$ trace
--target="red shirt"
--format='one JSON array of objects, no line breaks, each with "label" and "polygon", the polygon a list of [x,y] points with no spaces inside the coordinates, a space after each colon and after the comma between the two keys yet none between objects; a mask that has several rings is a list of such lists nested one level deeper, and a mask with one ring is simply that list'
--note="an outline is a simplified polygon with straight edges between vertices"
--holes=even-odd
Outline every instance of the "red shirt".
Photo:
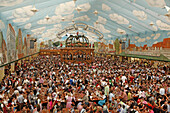
[{"label": "red shirt", "polygon": [[130,76],[130,81],[132,82],[134,78],[133,76]]}]

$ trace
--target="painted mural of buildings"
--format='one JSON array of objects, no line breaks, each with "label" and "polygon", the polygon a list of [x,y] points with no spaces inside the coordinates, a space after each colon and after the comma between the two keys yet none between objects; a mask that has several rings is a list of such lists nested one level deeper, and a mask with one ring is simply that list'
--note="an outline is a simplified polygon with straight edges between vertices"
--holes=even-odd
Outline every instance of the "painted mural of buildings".
[{"label": "painted mural of buildings", "polygon": [[7,48],[5,40],[3,38],[2,47],[3,59],[3,63],[7,63]]},{"label": "painted mural of buildings", "polygon": [[0,31],[0,65],[3,64],[3,52],[2,54],[3,50],[2,52],[3,39],[3,35],[1,29]]},{"label": "painted mural of buildings", "polygon": [[170,38],[167,38],[163,39],[163,42],[159,42],[155,44],[152,45],[152,49],[159,49],[157,50],[163,49],[161,50],[166,49],[170,49]]},{"label": "painted mural of buildings", "polygon": [[13,61],[17,59],[16,48],[16,38],[15,40],[16,36],[15,38],[15,32],[11,24],[8,24],[7,31],[7,53],[8,59],[7,57],[8,61],[9,62]]},{"label": "painted mural of buildings", "polygon": [[32,52],[36,53],[37,51],[37,42],[35,40],[34,45],[34,51]]},{"label": "painted mural of buildings", "polygon": [[108,45],[104,45],[106,44],[102,42],[98,42],[98,52],[105,53],[107,50],[108,52]]},{"label": "painted mural of buildings", "polygon": [[24,57],[23,50],[23,46],[22,37],[22,33],[21,29],[19,29],[18,34],[18,41],[17,39],[18,44],[17,48],[18,52],[18,58],[20,58]]},{"label": "painted mural of buildings", "polygon": [[131,54],[136,54],[147,55],[156,56],[160,56],[160,54],[162,54],[166,57],[170,59],[170,38],[164,38],[162,42],[156,42],[158,43],[151,45],[153,46],[148,47],[148,45],[146,44],[143,46],[141,46],[139,47],[134,44],[130,44],[130,42],[127,49],[129,50],[127,52]]},{"label": "painted mural of buildings", "polygon": [[48,40],[48,45],[51,49],[52,45],[52,40]]},{"label": "painted mural of buildings", "polygon": [[164,38],[162,42],[158,42],[155,44],[154,44],[150,47],[146,46],[148,45],[146,44],[143,46],[141,46],[139,47],[134,44],[130,44],[129,42],[128,49],[130,51],[140,51],[155,50],[165,50],[170,49],[170,38],[165,38],[165,40]]},{"label": "painted mural of buildings", "polygon": [[[97,45],[95,42],[94,44],[96,51],[96,52],[103,53],[114,53],[115,51],[114,44],[106,44],[102,42],[97,42]],[[96,48],[96,46],[97,46],[97,47]]]},{"label": "painted mural of buildings", "polygon": [[114,53],[115,51],[115,49],[114,44],[109,44],[108,47],[108,53]]},{"label": "painted mural of buildings", "polygon": [[115,48],[116,52],[116,54],[120,54],[120,48],[121,50],[120,45],[120,44],[118,39],[116,39],[114,43]]},{"label": "painted mural of buildings", "polygon": [[18,43],[18,53],[22,53],[22,34],[21,29],[19,29],[18,34],[18,41],[17,39]]},{"label": "painted mural of buildings", "polygon": [[27,42],[26,37],[24,37],[24,41],[23,50],[24,56],[27,56]]},{"label": "painted mural of buildings", "polygon": [[0,30],[0,65],[6,63],[7,63],[7,58],[6,60],[7,56],[7,49],[5,40],[4,40],[2,32]]},{"label": "painted mural of buildings", "polygon": [[30,36],[32,35],[27,34],[27,53],[29,56],[30,52]]}]

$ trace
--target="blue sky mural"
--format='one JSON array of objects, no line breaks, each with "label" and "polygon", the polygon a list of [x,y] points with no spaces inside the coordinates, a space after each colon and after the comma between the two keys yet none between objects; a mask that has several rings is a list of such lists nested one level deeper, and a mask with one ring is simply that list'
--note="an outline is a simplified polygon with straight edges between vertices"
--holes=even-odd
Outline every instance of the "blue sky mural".
[{"label": "blue sky mural", "polygon": [[[156,43],[170,36],[170,1],[168,0],[77,0],[76,2],[72,0],[10,0],[0,0],[0,28],[3,32],[5,38],[6,34],[7,25],[9,22],[13,26],[17,33],[20,27],[24,38],[27,33],[38,39],[39,42],[45,40],[61,40],[56,38],[56,34],[60,31],[68,26],[72,25],[79,22],[92,26],[97,29],[104,34],[104,39],[100,41],[110,43],[117,38],[122,39],[126,38],[131,40],[131,43],[134,43],[139,46],[147,43],[150,47],[154,43]],[[90,41],[94,42],[99,41],[98,37],[91,33],[84,31],[78,30],[89,37]],[[34,6],[39,10],[35,13],[31,11]],[[49,19],[46,18],[49,17]]]}]

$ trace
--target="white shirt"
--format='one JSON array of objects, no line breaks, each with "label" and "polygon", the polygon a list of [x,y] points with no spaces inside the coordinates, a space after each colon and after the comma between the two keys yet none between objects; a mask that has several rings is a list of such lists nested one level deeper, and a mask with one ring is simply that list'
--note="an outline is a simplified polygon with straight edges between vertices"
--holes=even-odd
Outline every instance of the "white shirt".
[{"label": "white shirt", "polygon": [[107,97],[104,95],[101,97],[104,99]]},{"label": "white shirt", "polygon": [[167,103],[167,108],[168,110],[166,111],[170,112],[170,105],[168,104]]},{"label": "white shirt", "polygon": [[20,92],[22,87],[22,86],[18,86],[17,88]]},{"label": "white shirt", "polygon": [[28,79],[27,79],[23,81],[23,85],[25,82],[26,84],[29,83]]},{"label": "white shirt", "polygon": [[123,83],[125,83],[126,78],[127,80],[126,76],[122,76],[122,78],[121,78]]},{"label": "white shirt", "polygon": [[160,88],[159,94],[160,93],[162,95],[166,94],[165,93],[165,89],[164,88]]},{"label": "white shirt", "polygon": [[109,95],[109,100],[112,101],[112,99],[114,96],[113,92],[112,94],[111,92]]}]

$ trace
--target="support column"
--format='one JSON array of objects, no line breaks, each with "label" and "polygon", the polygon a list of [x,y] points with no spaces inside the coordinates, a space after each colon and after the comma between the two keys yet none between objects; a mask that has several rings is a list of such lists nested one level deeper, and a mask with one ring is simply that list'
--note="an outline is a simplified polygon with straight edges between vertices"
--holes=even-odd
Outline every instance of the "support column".
[{"label": "support column", "polygon": [[24,62],[22,63],[27,63],[28,58],[27,57],[22,60]]},{"label": "support column", "polygon": [[18,66],[21,67],[21,60],[18,61]]},{"label": "support column", "polygon": [[143,62],[142,61],[142,59],[139,59],[139,63]]},{"label": "support column", "polygon": [[131,57],[128,57],[128,63],[132,62],[131,61]]},{"label": "support column", "polygon": [[31,56],[29,56],[29,61],[31,61]]},{"label": "support column", "polygon": [[112,58],[113,61],[115,59],[113,55]]},{"label": "support column", "polygon": [[15,71],[15,62],[13,63],[11,63],[11,72]]},{"label": "support column", "polygon": [[25,61],[26,59],[27,58],[23,58],[22,61]]},{"label": "support column", "polygon": [[122,62],[123,58],[122,56],[119,56],[119,61]]},{"label": "support column", "polygon": [[151,60],[151,64],[150,62],[151,65],[154,64],[155,61]]},{"label": "support column", "polygon": [[158,68],[158,62],[154,62],[154,68]]},{"label": "support column", "polygon": [[4,76],[5,76],[4,71],[5,73],[5,67],[3,66],[4,67],[0,67],[0,80],[1,82]]}]

